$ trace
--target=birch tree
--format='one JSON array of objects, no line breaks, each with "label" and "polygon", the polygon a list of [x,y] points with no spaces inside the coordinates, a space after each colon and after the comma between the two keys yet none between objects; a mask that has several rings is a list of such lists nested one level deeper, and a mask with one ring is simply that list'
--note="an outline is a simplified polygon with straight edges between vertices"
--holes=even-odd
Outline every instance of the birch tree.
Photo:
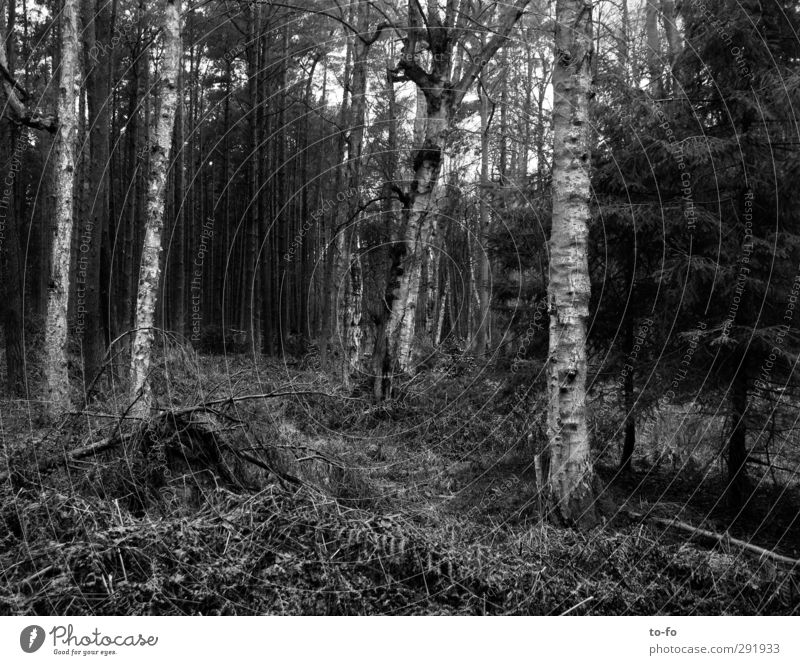
[{"label": "birch tree", "polygon": [[[421,144],[413,153],[413,174],[410,190],[404,194],[404,231],[394,258],[389,283],[390,295],[386,303],[391,313],[386,328],[384,371],[390,373],[382,382],[386,389],[391,390],[391,375],[405,373],[409,368],[420,284],[423,249],[430,243],[433,232],[434,214],[441,169],[448,136],[453,127],[455,115],[467,92],[508,36],[530,0],[517,0],[499,11],[491,29],[492,35],[458,72],[458,78],[451,76],[454,45],[463,28],[456,28],[457,3],[448,1],[443,18],[436,2],[429,3],[427,15],[423,16],[419,3],[411,0],[408,5],[408,27],[403,49],[397,68],[398,80],[411,80],[425,96],[425,114],[420,123]],[[428,67],[423,66],[419,48],[426,43]]]},{"label": "birch tree", "polygon": [[473,348],[474,352],[480,355],[486,352],[488,344],[490,320],[490,267],[488,249],[488,240],[490,228],[488,200],[490,183],[489,172],[489,98],[482,81],[480,93],[481,155],[479,213],[479,224],[477,248],[479,253],[478,260],[478,287],[479,299],[478,328],[474,337]]},{"label": "birch tree", "polygon": [[154,315],[160,275],[160,260],[164,222],[165,189],[169,155],[177,102],[178,74],[182,46],[181,35],[180,0],[165,0],[164,16],[162,28],[163,50],[159,84],[161,91],[157,112],[151,115],[152,119],[150,153],[145,210],[145,232],[139,277],[130,374],[130,399],[135,402],[134,413],[143,414],[150,408],[151,396],[148,375],[152,354]]},{"label": "birch tree", "polygon": [[78,53],[79,45],[78,20],[78,0],[64,0],[61,16],[61,56],[59,72],[58,116],[59,123],[54,146],[55,160],[55,232],[50,259],[45,337],[45,382],[47,411],[52,418],[70,408],[70,391],[67,360],[68,324],[67,317],[70,271],[71,245],[74,221],[73,203],[76,159],[75,144],[78,126],[78,104],[80,88]]},{"label": "birch tree", "polygon": [[359,197],[362,175],[362,155],[366,120],[367,64],[370,47],[381,35],[384,26],[379,27],[372,36],[366,34],[369,16],[369,5],[362,0],[355,7],[358,34],[354,37],[352,70],[349,95],[350,101],[348,116],[349,133],[346,138],[347,158],[344,166],[345,174],[344,182],[346,186],[345,201],[337,210],[336,223],[337,239],[334,284],[342,283],[343,291],[337,302],[336,324],[333,333],[339,338],[336,345],[341,351],[339,361],[343,386],[348,390],[351,386],[351,375],[356,366],[360,350],[361,334],[362,292],[361,265],[358,250],[359,235],[356,223],[359,209]]},{"label": "birch tree", "polygon": [[557,0],[556,15],[553,116],[552,227],[549,245],[550,265],[548,292],[550,321],[547,378],[549,401],[547,427],[549,446],[548,494],[556,518],[568,524],[588,525],[594,522],[593,474],[588,437],[586,411],[586,335],[590,290],[588,263],[588,237],[590,184],[589,103],[592,92],[591,72],[592,50],[592,0]]}]

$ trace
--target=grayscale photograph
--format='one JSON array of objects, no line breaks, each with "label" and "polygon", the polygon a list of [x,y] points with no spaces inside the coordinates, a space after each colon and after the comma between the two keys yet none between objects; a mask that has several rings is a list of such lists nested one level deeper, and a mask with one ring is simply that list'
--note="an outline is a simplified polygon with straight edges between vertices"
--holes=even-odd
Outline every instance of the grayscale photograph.
[{"label": "grayscale photograph", "polygon": [[[654,617],[638,634],[637,664],[699,639],[669,617],[798,617],[800,608],[800,2],[778,0],[0,0],[0,614],[15,620],[0,647],[27,664],[39,648],[53,656],[143,654],[170,648],[146,617],[388,616]],[[729,631],[725,650],[786,663],[789,635]],[[127,617],[130,623],[78,623],[65,617]],[[567,630],[561,649],[591,646]],[[537,645],[541,630],[520,662],[537,663]],[[304,662],[267,654],[268,663]]]}]

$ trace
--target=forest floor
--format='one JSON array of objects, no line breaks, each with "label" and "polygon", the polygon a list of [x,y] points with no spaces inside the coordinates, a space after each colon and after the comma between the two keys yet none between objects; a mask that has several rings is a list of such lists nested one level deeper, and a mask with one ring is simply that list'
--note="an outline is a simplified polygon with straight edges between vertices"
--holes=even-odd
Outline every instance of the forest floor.
[{"label": "forest floor", "polygon": [[800,571],[724,543],[705,543],[648,517],[672,518],[795,558],[800,556],[799,487],[763,483],[741,515],[731,515],[721,498],[724,485],[718,473],[637,461],[637,473],[618,478],[611,455],[599,454],[596,464],[603,488],[597,504],[600,525],[584,533],[543,521],[532,459],[541,441],[541,401],[533,398],[533,382],[512,384],[499,372],[456,362],[439,372],[428,371],[403,387],[403,398],[376,406],[363,394],[343,395],[333,379],[298,360],[290,364],[238,356],[199,356],[176,347],[163,355],[155,371],[158,413],[146,422],[117,416],[126,412],[124,391],[112,386],[56,425],[45,425],[34,402],[2,399],[2,470],[12,470],[0,491],[0,613],[15,614],[800,614]]}]

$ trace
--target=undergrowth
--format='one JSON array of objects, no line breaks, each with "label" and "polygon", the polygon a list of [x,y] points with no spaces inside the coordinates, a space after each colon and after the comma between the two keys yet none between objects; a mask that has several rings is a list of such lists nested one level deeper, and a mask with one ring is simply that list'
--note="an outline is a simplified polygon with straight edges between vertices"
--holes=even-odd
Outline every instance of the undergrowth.
[{"label": "undergrowth", "polygon": [[[539,518],[529,460],[537,444],[537,417],[519,406],[528,386],[503,384],[482,367],[449,379],[423,378],[395,399],[378,406],[339,394],[330,378],[314,370],[261,367],[254,373],[242,358],[208,360],[194,357],[191,366],[197,374],[176,371],[167,357],[159,363],[161,412],[145,423],[83,417],[66,421],[52,431],[19,427],[17,445],[5,446],[13,475],[0,492],[0,612],[11,614],[794,614],[800,612],[797,577],[731,550],[701,547],[650,525],[609,513],[595,530],[583,533],[553,526]],[[102,438],[117,437],[104,452],[62,464],[65,453]],[[219,403],[199,409],[198,404],[229,396],[286,391],[287,385],[305,394]],[[95,400],[86,411],[122,413],[120,393]]]}]

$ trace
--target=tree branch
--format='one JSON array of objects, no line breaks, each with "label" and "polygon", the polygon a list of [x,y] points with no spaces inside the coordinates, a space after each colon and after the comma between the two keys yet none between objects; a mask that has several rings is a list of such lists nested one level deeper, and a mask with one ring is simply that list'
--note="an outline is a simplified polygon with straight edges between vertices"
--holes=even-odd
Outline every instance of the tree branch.
[{"label": "tree branch", "polygon": [[8,116],[11,121],[19,125],[24,125],[36,130],[45,130],[54,134],[58,128],[58,121],[56,116],[43,116],[39,113],[28,110],[17,95],[16,90],[20,91],[24,98],[28,98],[28,93],[22,88],[9,71],[5,47],[6,37],[1,27],[0,30],[0,74],[2,78],[2,86],[8,101],[8,108],[10,112]]},{"label": "tree branch", "polygon": [[454,102],[458,105],[483,68],[507,39],[516,22],[522,15],[530,0],[516,0],[513,5],[507,8],[501,19],[499,28],[490,40],[486,43],[477,56],[472,58],[470,63],[459,82],[454,87]]}]

